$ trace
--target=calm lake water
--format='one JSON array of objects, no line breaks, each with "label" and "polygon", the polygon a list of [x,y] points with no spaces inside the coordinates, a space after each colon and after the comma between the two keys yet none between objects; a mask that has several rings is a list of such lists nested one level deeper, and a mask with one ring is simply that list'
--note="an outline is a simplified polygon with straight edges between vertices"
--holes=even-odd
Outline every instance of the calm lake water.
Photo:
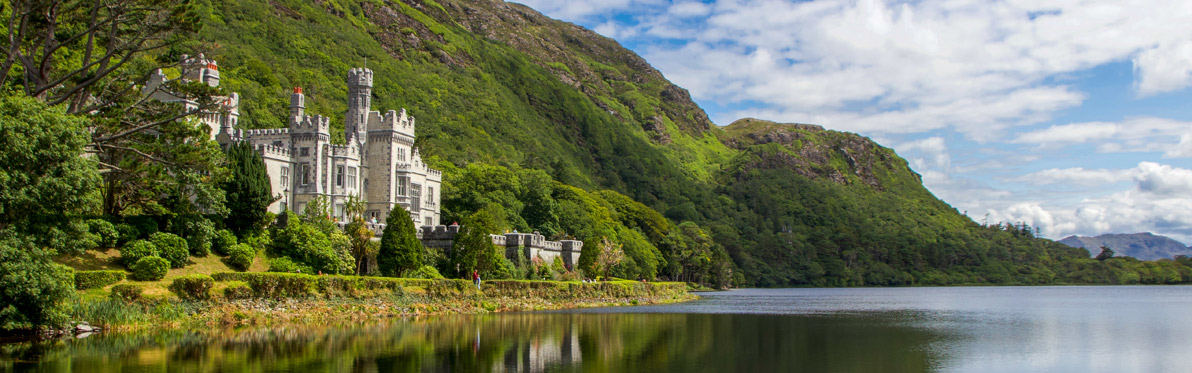
[{"label": "calm lake water", "polygon": [[1192,286],[1084,287],[985,287],[834,289],[752,289],[702,294],[703,300],[673,305],[593,309],[543,313],[524,313],[392,320],[373,325],[304,327],[90,337],[83,340],[0,345],[0,370],[82,372],[238,371],[365,372],[416,371],[561,371],[734,372],[941,371],[1020,372],[1029,371],[1192,372]]}]

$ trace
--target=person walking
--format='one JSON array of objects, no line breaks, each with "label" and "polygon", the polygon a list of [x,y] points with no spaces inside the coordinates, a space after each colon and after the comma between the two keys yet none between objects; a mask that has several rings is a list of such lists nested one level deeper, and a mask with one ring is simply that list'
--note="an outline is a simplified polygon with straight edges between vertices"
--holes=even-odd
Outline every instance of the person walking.
[{"label": "person walking", "polygon": [[473,279],[474,282],[478,290],[480,289],[481,280],[477,270],[474,270],[472,275]]}]

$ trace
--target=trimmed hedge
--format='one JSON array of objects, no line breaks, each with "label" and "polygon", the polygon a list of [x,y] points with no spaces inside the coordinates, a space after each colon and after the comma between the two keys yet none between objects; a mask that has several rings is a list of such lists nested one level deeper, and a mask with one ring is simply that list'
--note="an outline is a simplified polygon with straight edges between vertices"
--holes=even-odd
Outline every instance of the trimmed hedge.
[{"label": "trimmed hedge", "polygon": [[148,257],[143,257],[131,266],[130,269],[133,274],[133,279],[141,281],[156,281],[164,278],[168,271],[170,265],[168,261],[159,257],[150,256]]},{"label": "trimmed hedge", "polygon": [[199,274],[188,275],[175,278],[168,288],[182,299],[203,300],[210,299],[211,295],[211,290],[214,285],[214,280],[211,276]]},{"label": "trimmed hedge", "polygon": [[245,272],[232,273],[224,272],[213,275],[214,279],[220,281],[244,281],[252,288],[255,297],[279,299],[286,298],[304,298],[316,295],[317,276],[302,274]]},{"label": "trimmed hedge", "polygon": [[[426,295],[438,298],[476,295],[480,293],[471,281],[455,279],[421,279],[331,275],[318,276],[299,274],[265,272],[225,272],[212,275],[216,281],[242,281],[252,288],[253,296],[276,299],[293,298],[304,298],[319,295],[327,297],[365,297],[383,294],[403,294],[406,288],[415,287],[425,290]],[[508,280],[495,280],[482,283],[484,297],[537,298],[555,300],[593,299],[606,298],[678,298],[687,294],[686,284],[677,282],[652,282],[618,281],[591,283],[571,282]]]},{"label": "trimmed hedge", "polygon": [[130,284],[119,284],[112,287],[110,297],[128,302],[133,302],[141,299],[143,290],[141,286]]},{"label": "trimmed hedge", "polygon": [[77,290],[83,290],[102,287],[122,281],[126,278],[126,272],[122,270],[98,270],[96,271],[79,271],[75,272],[75,285]]},{"label": "trimmed hedge", "polygon": [[230,231],[225,229],[226,230],[219,230],[213,238],[212,247],[213,251],[219,255],[225,256],[230,255],[230,250],[232,246],[238,244],[236,236]]},{"label": "trimmed hedge", "polygon": [[229,300],[242,299],[247,299],[253,297],[253,291],[248,283],[241,281],[231,281],[224,290],[224,297]]},{"label": "trimmed hedge", "polygon": [[256,250],[246,244],[234,244],[226,250],[227,256],[228,257],[224,258],[225,263],[234,269],[241,271],[246,271],[251,266],[256,255]]},{"label": "trimmed hedge", "polygon": [[158,248],[158,256],[167,260],[172,268],[183,268],[189,261],[189,251],[187,241],[181,237],[171,233],[161,232],[151,234],[149,239]]},{"label": "trimmed hedge", "polygon": [[136,240],[126,244],[119,250],[121,253],[121,262],[128,268],[130,268],[142,258],[147,257],[154,257],[158,256],[158,250],[156,245],[149,241],[143,240]]}]

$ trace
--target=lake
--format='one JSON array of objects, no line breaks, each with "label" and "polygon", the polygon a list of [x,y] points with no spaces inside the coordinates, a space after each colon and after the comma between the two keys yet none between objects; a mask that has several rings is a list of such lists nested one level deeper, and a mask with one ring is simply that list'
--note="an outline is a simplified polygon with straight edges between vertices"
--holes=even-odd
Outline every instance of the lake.
[{"label": "lake", "polygon": [[658,372],[869,371],[898,372],[941,371],[988,372],[1063,371],[1145,372],[1192,371],[1187,351],[1192,350],[1192,286],[1074,286],[1066,287],[978,287],[813,289],[751,289],[706,293],[698,301],[669,305],[387,320],[369,325],[312,326],[196,332],[181,331],[148,335],[100,335],[77,340],[0,345],[0,370],[69,372],[252,371],[342,371],[365,372],[416,371],[645,371]]}]

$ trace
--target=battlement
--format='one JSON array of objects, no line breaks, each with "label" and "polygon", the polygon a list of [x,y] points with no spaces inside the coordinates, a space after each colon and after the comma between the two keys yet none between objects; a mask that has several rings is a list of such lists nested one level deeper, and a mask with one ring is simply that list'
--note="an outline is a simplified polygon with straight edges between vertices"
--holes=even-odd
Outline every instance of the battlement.
[{"label": "battlement", "polygon": [[346,157],[353,155],[352,149],[347,145],[332,145],[330,148],[333,156]]},{"label": "battlement", "polygon": [[261,144],[256,147],[258,152],[264,156],[274,156],[279,157],[288,158],[292,157],[293,153],[288,147],[278,146],[267,144]]},{"label": "battlement", "polygon": [[349,70],[347,80],[348,87],[373,87],[373,73],[370,69],[364,68],[354,68]]},{"label": "battlement", "polygon": [[329,133],[330,125],[330,117],[319,115],[312,116],[306,115],[295,121],[290,126],[291,133]]},{"label": "battlement", "polygon": [[290,128],[270,128],[268,129],[256,129],[240,130],[240,137],[244,137],[246,136],[249,138],[263,136],[286,135],[290,133]]}]

